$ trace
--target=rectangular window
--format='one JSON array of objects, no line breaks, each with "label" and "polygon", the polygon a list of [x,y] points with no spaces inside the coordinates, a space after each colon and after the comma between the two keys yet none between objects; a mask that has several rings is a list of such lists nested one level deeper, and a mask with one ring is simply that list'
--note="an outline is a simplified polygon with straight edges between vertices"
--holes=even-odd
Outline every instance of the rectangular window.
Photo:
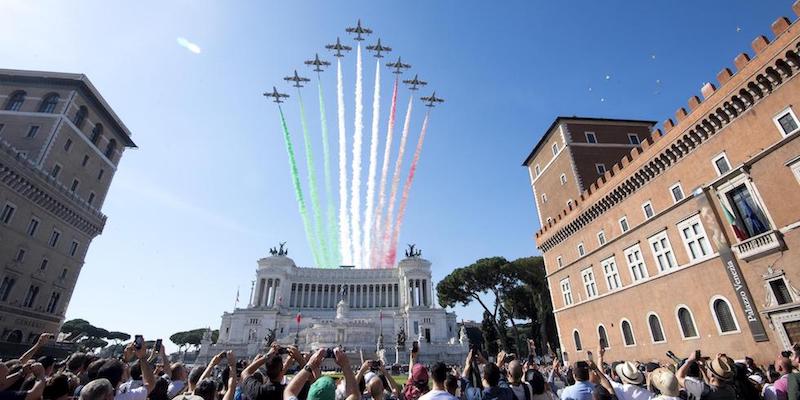
[{"label": "rectangular window", "polygon": [[39,287],[32,285],[31,285],[23,303],[23,307],[31,308],[34,304],[37,296],[38,295]]},{"label": "rectangular window", "polygon": [[712,159],[712,162],[716,171],[717,175],[720,176],[728,172],[731,168],[728,160],[725,153],[723,153],[718,156]]},{"label": "rectangular window", "polygon": [[597,287],[595,281],[592,269],[588,268],[581,272],[583,284],[586,292],[587,298],[592,298],[598,295]]},{"label": "rectangular window", "polygon": [[40,264],[40,271],[45,271],[49,262],[47,258],[43,258]]},{"label": "rectangular window", "polygon": [[595,164],[596,172],[600,175],[601,175],[605,174],[606,170],[606,168],[604,164],[598,163],[599,164]]},{"label": "rectangular window", "polygon": [[581,256],[581,257],[585,255],[585,250],[584,245],[585,244],[582,243],[578,244],[577,248],[579,256]]},{"label": "rectangular window", "polygon": [[47,308],[46,307],[46,312],[51,313],[55,313],[58,302],[60,298],[60,294],[56,292],[53,292],[49,301]]},{"label": "rectangular window", "polygon": [[35,217],[32,217],[28,227],[27,229],[27,233],[30,237],[34,237],[38,229],[38,227],[40,223],[39,219]]},{"label": "rectangular window", "polygon": [[681,186],[680,183],[677,183],[670,187],[670,191],[674,202],[676,203],[680,201],[684,198],[684,194]]},{"label": "rectangular window", "polygon": [[554,156],[558,154],[558,152],[559,148],[557,143],[554,143],[552,146],[552,153]]},{"label": "rectangular window", "polygon": [[70,189],[70,191],[75,192],[77,189],[79,185],[79,180],[75,179],[73,179]]},{"label": "rectangular window", "polygon": [[15,261],[19,263],[23,262],[26,254],[26,252],[24,249],[20,248],[15,258]]},{"label": "rectangular window", "polygon": [[4,224],[9,224],[12,219],[15,212],[16,208],[13,204],[7,202],[3,209],[2,213],[0,213],[0,221]]},{"label": "rectangular window", "polygon": [[645,219],[649,219],[653,217],[654,215],[654,211],[650,200],[642,205],[642,209],[644,213],[645,217]]},{"label": "rectangular window", "polygon": [[82,166],[85,167],[87,164],[89,160],[89,156],[88,155],[84,155],[82,162]]},{"label": "rectangular window", "polygon": [[598,242],[600,246],[604,245],[606,243],[606,239],[604,233],[605,232],[601,230],[597,235]]},{"label": "rectangular window", "polygon": [[561,256],[558,256],[556,259],[558,268],[564,267],[563,266],[563,261]]},{"label": "rectangular window", "polygon": [[26,138],[34,138],[37,134],[39,130],[40,127],[38,126],[30,126],[28,131],[26,135]]},{"label": "rectangular window", "polygon": [[54,229],[48,242],[48,244],[52,247],[56,247],[57,244],[60,237],[60,233],[59,231]]},{"label": "rectangular window", "polygon": [[783,278],[780,278],[769,281],[769,286],[776,301],[777,305],[782,305],[787,304],[793,302],[791,294]]},{"label": "rectangular window", "polygon": [[628,134],[629,143],[633,145],[639,145],[640,143],[640,139],[638,135],[636,134]]},{"label": "rectangular window", "polygon": [[560,285],[561,288],[564,305],[567,306],[572,305],[573,301],[571,294],[571,290],[570,285],[568,278],[561,280]]},{"label": "rectangular window", "polygon": [[102,179],[103,175],[104,175],[104,171],[103,169],[99,169],[101,170],[99,171],[97,179],[99,180]]},{"label": "rectangular window", "polygon": [[567,179],[565,174],[562,173],[560,176],[560,181],[562,186],[563,185],[567,183]]},{"label": "rectangular window", "polygon": [[70,149],[72,145],[72,140],[68,138],[65,143],[64,148],[64,149],[67,153]]},{"label": "rectangular window", "polygon": [[649,238],[649,243],[650,243],[654,258],[658,267],[660,273],[671,269],[677,267],[677,263],[674,256],[666,231],[660,233]]},{"label": "rectangular window", "polygon": [[701,260],[711,255],[711,248],[699,216],[695,216],[677,225],[686,249],[691,261]]},{"label": "rectangular window", "polygon": [[605,277],[608,290],[611,291],[618,289],[622,286],[621,282],[614,257],[601,261],[601,266],[603,269]]},{"label": "rectangular window", "polygon": [[90,192],[87,200],[88,204],[92,205],[95,197],[95,193],[94,192]]},{"label": "rectangular window", "polygon": [[627,222],[627,217],[622,217],[619,221],[619,223],[621,230],[623,233],[628,231],[629,229],[628,220]]},{"label": "rectangular window", "polygon": [[775,123],[781,132],[782,136],[787,136],[800,130],[800,125],[798,124],[798,120],[791,107],[790,107],[780,113],[773,119]]},{"label": "rectangular window", "polygon": [[541,196],[542,203],[547,203],[547,198],[546,193],[543,193]]},{"label": "rectangular window", "polygon": [[624,255],[631,274],[632,280],[636,282],[649,277],[641,251],[640,246],[637,244],[625,250]]},{"label": "rectangular window", "polygon": [[1,134],[5,126],[5,124],[0,124],[0,132]]},{"label": "rectangular window", "polygon": [[62,279],[66,278],[68,271],[68,269],[66,268],[64,268],[61,273],[60,276],[61,280]]},{"label": "rectangular window", "polygon": [[541,172],[540,165],[538,164],[536,165],[535,166],[535,176],[537,177],[539,176]]},{"label": "rectangular window", "polygon": [[597,141],[596,134],[593,132],[585,132],[585,134],[586,142],[589,143],[593,144],[597,143]]},{"label": "rectangular window", "polygon": [[57,178],[61,170],[61,166],[59,164],[55,164],[52,169],[51,172],[51,177],[56,178]]},{"label": "rectangular window", "polygon": [[732,211],[741,228],[743,224],[744,231],[748,237],[752,237],[770,230],[770,225],[760,205],[752,195],[746,184],[742,184],[725,193],[727,200],[732,206]]},{"label": "rectangular window", "polygon": [[73,240],[70,246],[70,248],[69,252],[70,256],[75,256],[77,252],[79,245],[79,243],[78,242]]}]

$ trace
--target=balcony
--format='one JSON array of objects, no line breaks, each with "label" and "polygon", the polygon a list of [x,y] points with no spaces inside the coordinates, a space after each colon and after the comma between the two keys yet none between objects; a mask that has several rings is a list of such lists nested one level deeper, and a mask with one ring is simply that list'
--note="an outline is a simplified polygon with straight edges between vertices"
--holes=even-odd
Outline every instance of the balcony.
[{"label": "balcony", "polygon": [[785,247],[780,232],[776,230],[772,230],[747,239],[739,243],[733,245],[733,249],[740,260],[749,261],[779,251]]}]

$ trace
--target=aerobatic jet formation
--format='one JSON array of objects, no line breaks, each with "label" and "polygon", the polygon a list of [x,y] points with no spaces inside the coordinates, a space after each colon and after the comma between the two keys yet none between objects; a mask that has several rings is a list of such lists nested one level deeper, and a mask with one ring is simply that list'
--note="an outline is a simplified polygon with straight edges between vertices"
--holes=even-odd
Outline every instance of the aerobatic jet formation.
[{"label": "aerobatic jet formation", "polygon": [[403,83],[410,85],[409,90],[419,90],[418,86],[423,86],[428,85],[426,81],[419,80],[417,74],[415,74],[414,78],[409,80],[403,80]]},{"label": "aerobatic jet formation", "polygon": [[346,32],[351,33],[355,33],[356,35],[355,39],[353,40],[362,41],[366,39],[361,36],[363,35],[367,35],[372,33],[372,30],[367,28],[362,28],[360,18],[357,22],[357,23],[356,27],[350,27],[346,28]]},{"label": "aerobatic jet formation", "polygon": [[344,51],[351,51],[352,47],[340,44],[340,39],[338,36],[335,44],[329,44],[325,46],[326,49],[331,50],[335,52],[334,55],[336,57],[342,57],[345,55],[341,52]]},{"label": "aerobatic jet formation", "polygon": [[443,103],[445,99],[439,98],[438,99],[435,95],[435,90],[431,96],[423,97],[420,99],[427,103],[425,107],[434,107],[436,103]]},{"label": "aerobatic jet formation", "polygon": [[303,77],[299,76],[297,71],[295,70],[293,76],[285,77],[284,78],[285,81],[290,82],[294,82],[293,86],[298,88],[302,88],[303,87],[303,83],[310,81],[308,78]]},{"label": "aerobatic jet formation", "polygon": [[406,69],[411,68],[411,64],[404,64],[401,59],[401,57],[398,57],[397,61],[392,63],[387,63],[386,66],[389,67],[393,68],[396,70],[392,73],[398,74],[402,74],[402,69]]},{"label": "aerobatic jet formation", "polygon": [[366,47],[368,51],[373,51],[377,54],[373,55],[377,58],[382,58],[381,52],[389,52],[393,50],[390,47],[381,45],[381,42],[380,37],[375,45],[371,45]]},{"label": "aerobatic jet formation", "polygon": [[330,62],[325,61],[320,59],[318,54],[315,54],[315,56],[314,60],[308,60],[304,62],[307,65],[311,65],[315,67],[313,71],[317,72],[321,72],[325,71],[321,67],[326,67],[330,65]]},{"label": "aerobatic jet formation", "polygon": [[273,87],[273,91],[271,93],[266,91],[263,95],[266,97],[270,97],[274,98],[273,102],[278,103],[283,103],[282,98],[288,98],[289,96],[290,95],[286,94],[279,93],[276,87]]}]

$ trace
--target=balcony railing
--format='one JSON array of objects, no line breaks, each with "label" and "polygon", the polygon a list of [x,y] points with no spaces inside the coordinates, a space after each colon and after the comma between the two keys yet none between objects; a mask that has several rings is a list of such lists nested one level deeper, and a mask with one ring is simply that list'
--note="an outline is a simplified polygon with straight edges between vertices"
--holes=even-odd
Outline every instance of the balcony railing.
[{"label": "balcony railing", "polygon": [[745,261],[749,261],[784,249],[784,244],[780,232],[775,229],[747,239],[734,245],[733,248],[739,258]]}]

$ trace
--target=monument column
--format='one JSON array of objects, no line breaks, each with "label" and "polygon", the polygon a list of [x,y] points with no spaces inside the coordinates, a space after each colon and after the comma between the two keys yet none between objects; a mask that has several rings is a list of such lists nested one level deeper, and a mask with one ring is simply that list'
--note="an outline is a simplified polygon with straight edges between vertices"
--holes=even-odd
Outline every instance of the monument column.
[{"label": "monument column", "polygon": [[422,279],[421,284],[422,289],[421,289],[423,301],[423,305],[426,307],[430,306],[429,305],[429,301],[428,288],[427,280],[423,280]]}]

